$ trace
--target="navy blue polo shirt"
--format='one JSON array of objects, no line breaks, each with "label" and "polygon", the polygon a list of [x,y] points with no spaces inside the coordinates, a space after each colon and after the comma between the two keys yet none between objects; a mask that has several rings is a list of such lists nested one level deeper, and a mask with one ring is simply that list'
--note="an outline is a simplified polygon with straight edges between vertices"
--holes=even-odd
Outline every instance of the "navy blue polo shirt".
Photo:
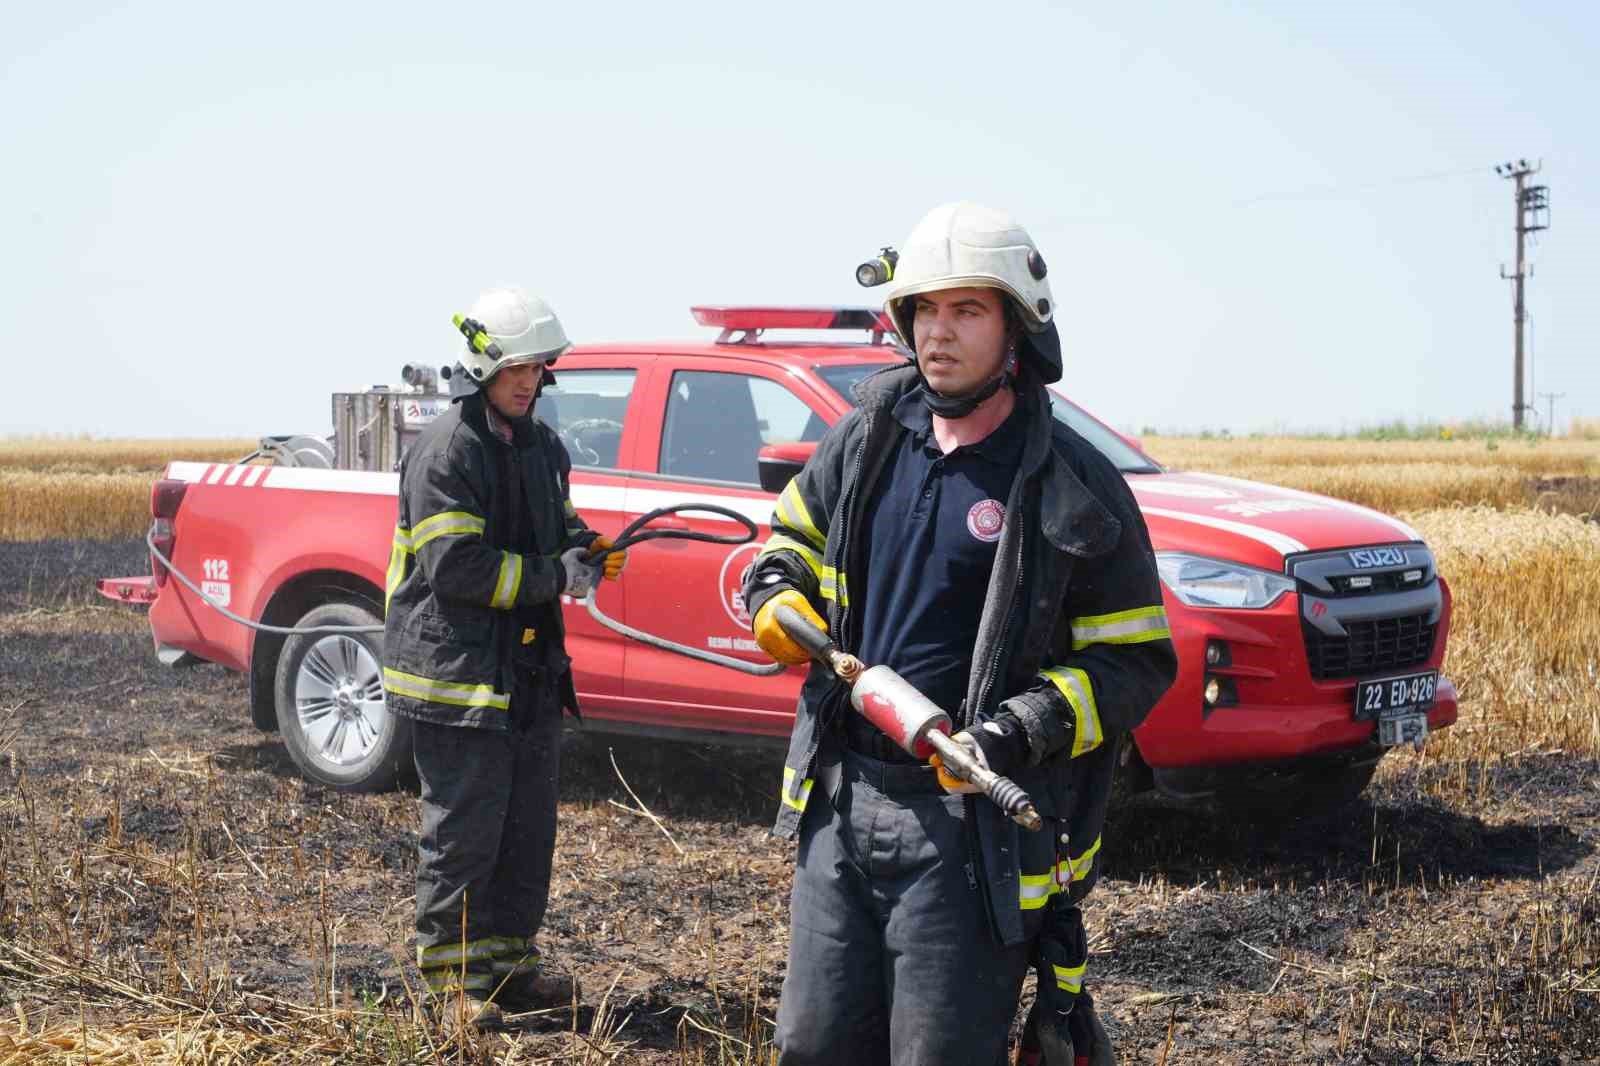
[{"label": "navy blue polo shirt", "polygon": [[1012,482],[1020,464],[1024,440],[1024,417],[1020,401],[1006,420],[982,441],[942,454],[932,431],[932,419],[919,387],[898,401],[892,415],[906,429],[864,515],[868,539],[865,575],[849,574],[850,596],[862,622],[859,657],[869,665],[886,664],[955,718],[966,693],[983,607]]}]

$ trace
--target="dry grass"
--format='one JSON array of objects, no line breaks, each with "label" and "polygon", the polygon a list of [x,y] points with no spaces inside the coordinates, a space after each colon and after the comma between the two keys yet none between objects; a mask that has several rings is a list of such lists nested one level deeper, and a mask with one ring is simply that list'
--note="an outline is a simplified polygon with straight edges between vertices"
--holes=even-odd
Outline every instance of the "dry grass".
[{"label": "dry grass", "polygon": [[1435,552],[1456,599],[1447,670],[1463,695],[1462,721],[1437,739],[1442,757],[1488,759],[1522,748],[1563,751],[1600,757],[1600,525],[1568,515],[1550,515],[1528,510],[1503,512],[1481,507],[1425,511],[1407,515]]},{"label": "dry grass", "polygon": [[1354,466],[1368,469],[1399,463],[1488,466],[1513,470],[1525,476],[1574,475],[1600,476],[1600,444],[1581,439],[1393,440],[1384,441],[1347,438],[1255,437],[1226,438],[1148,437],[1143,440],[1147,451],[1164,464],[1179,469],[1226,471],[1244,467],[1283,466],[1324,467]]},{"label": "dry grass", "polygon": [[1457,506],[1520,507],[1538,505],[1580,514],[1600,509],[1600,443],[1581,440],[1382,441],[1284,438],[1203,439],[1199,438],[1147,438],[1146,449],[1171,469],[1215,472],[1323,494],[1392,512]]},{"label": "dry grass", "polygon": [[1594,442],[1600,442],[1600,418],[1574,418],[1570,423],[1568,436],[1571,438]]},{"label": "dry grass", "polygon": [[0,540],[23,541],[60,537],[84,539],[123,539],[141,535],[150,523],[150,493],[156,474],[45,473],[14,469],[0,469],[0,498],[6,502],[0,509]]},{"label": "dry grass", "polygon": [[0,470],[23,470],[70,473],[118,473],[159,472],[170,461],[233,461],[253,451],[258,442],[252,439],[236,438],[190,439],[103,439],[41,436],[0,438]]}]

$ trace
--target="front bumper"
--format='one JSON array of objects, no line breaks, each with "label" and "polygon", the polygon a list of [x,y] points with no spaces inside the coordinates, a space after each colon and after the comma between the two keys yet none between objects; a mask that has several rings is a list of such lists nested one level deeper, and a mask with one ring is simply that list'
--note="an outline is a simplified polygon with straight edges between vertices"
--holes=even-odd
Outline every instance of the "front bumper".
[{"label": "front bumper", "polygon": [[[1190,609],[1168,595],[1167,608],[1180,665],[1177,681],[1133,735],[1140,755],[1152,769],[1283,762],[1321,756],[1354,755],[1375,742],[1376,722],[1354,718],[1354,691],[1358,680],[1442,668],[1451,614],[1451,597],[1441,580],[1442,604],[1430,654],[1414,666],[1358,677],[1313,680],[1302,630],[1300,596],[1290,594],[1266,610]],[[1430,732],[1448,727],[1458,719],[1458,695],[1454,684],[1441,674],[1435,700],[1427,715]],[[1206,681],[1213,677],[1228,682],[1237,700],[1228,705],[1207,706],[1204,697]],[[1207,645],[1217,642],[1226,646],[1228,664],[1207,666]]]}]

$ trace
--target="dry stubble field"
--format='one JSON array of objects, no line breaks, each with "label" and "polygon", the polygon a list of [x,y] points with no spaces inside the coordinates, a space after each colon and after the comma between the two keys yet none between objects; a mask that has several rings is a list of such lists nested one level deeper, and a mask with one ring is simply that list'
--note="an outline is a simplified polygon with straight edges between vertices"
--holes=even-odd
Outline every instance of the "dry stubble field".
[{"label": "dry stubble field", "polygon": [[[253,730],[239,679],[210,667],[175,674],[154,664],[141,614],[95,601],[93,577],[141,571],[146,487],[165,457],[237,458],[249,442],[0,442],[0,1063],[298,1061],[763,1062],[784,959],[790,848],[766,836],[777,756],[573,734],[564,752],[562,830],[546,951],[582,977],[587,1003],[576,1017],[529,1018],[515,1034],[452,1043],[409,1022],[409,910],[416,820],[412,796],[335,794],[300,780],[274,737]],[[1163,461],[1326,491],[1405,513],[1435,547],[1458,600],[1448,671],[1462,688],[1462,721],[1417,754],[1391,754],[1364,800],[1334,819],[1265,829],[1140,799],[1117,811],[1107,832],[1106,876],[1091,902],[1092,977],[1126,1063],[1580,1063],[1600,1057],[1600,526],[1588,518],[1600,493],[1600,445],[1592,441],[1347,441],[1151,439],[1146,446]],[[665,828],[634,811],[623,777]]]}]

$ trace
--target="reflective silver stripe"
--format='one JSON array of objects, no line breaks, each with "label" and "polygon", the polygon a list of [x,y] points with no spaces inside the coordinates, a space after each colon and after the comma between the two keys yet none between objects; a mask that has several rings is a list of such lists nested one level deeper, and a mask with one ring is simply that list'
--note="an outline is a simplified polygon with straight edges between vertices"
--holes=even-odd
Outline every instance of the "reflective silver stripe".
[{"label": "reflective silver stripe", "polygon": [[1093,691],[1092,681],[1084,670],[1070,667],[1065,669],[1051,668],[1042,671],[1041,675],[1052,682],[1069,702],[1075,713],[1075,729],[1071,757],[1077,757],[1097,748],[1103,741],[1103,732]]},{"label": "reflective silver stripe", "polygon": [[447,535],[479,535],[485,530],[485,519],[467,512],[451,511],[434,515],[418,523],[410,530],[411,550],[415,552],[435,538]]},{"label": "reflective silver stripe", "polygon": [[818,550],[824,549],[826,541],[825,536],[814,523],[806,507],[795,480],[791,480],[779,496],[775,507],[776,515],[783,524],[799,533]]},{"label": "reflective silver stripe", "polygon": [[1020,875],[1020,908],[1024,910],[1038,909],[1044,906],[1052,895],[1059,891],[1052,872],[1036,875]]},{"label": "reflective silver stripe", "polygon": [[520,589],[524,565],[522,555],[504,551],[495,590],[490,603],[491,608],[508,609],[515,605]]},{"label": "reflective silver stripe", "polygon": [[1156,606],[1135,609],[1104,615],[1073,618],[1069,620],[1073,635],[1073,650],[1080,650],[1095,643],[1118,644],[1130,644],[1170,638],[1170,629],[1164,607]]},{"label": "reflective silver stripe", "polygon": [[564,501],[564,514],[569,518],[577,516],[577,510],[572,501],[568,499]]}]

